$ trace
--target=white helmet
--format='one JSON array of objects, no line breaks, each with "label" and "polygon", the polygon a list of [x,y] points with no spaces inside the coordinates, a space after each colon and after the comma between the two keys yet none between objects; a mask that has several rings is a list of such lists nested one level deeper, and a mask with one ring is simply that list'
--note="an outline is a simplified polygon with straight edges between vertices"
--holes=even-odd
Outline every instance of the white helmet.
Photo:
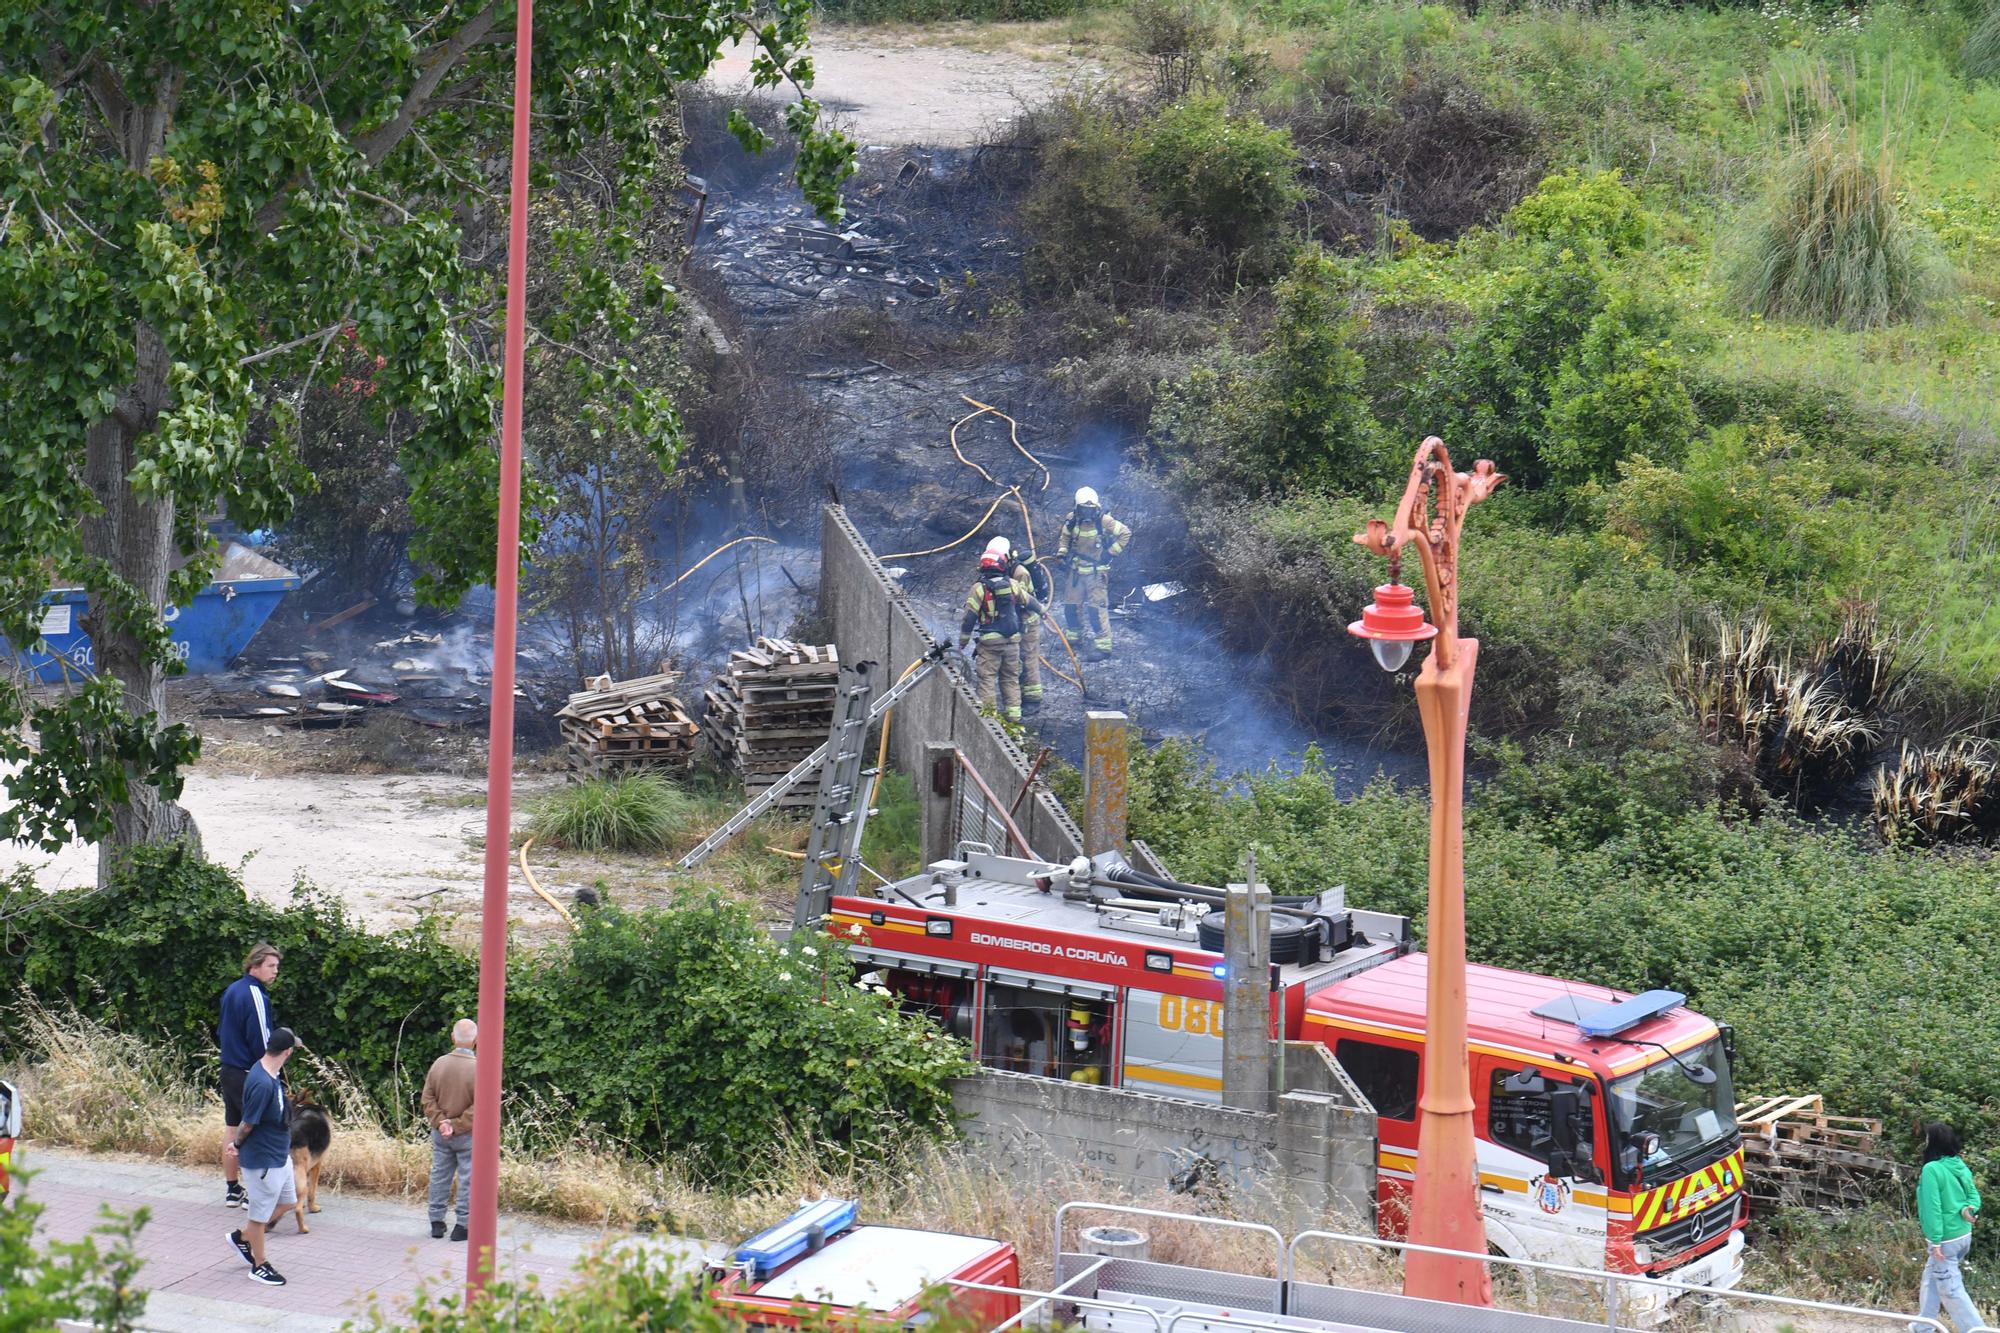
[{"label": "white helmet", "polygon": [[1096,506],[1100,504],[1098,495],[1093,488],[1086,486],[1077,490],[1075,497],[1075,503],[1080,506]]},{"label": "white helmet", "polygon": [[994,536],[985,547],[986,554],[999,556],[1003,558],[1008,557],[1012,552],[1011,540],[1003,536]]}]

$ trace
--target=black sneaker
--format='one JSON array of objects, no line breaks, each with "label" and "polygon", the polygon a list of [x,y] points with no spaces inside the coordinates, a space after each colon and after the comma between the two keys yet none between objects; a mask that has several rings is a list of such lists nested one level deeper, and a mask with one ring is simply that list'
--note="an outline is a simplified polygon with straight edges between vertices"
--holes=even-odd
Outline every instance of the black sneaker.
[{"label": "black sneaker", "polygon": [[248,1277],[252,1280],[268,1286],[282,1286],[286,1284],[286,1279],[275,1270],[267,1261],[266,1263],[249,1269]]},{"label": "black sneaker", "polygon": [[465,1242],[468,1238],[468,1229],[463,1223],[453,1226],[449,1239],[453,1242]]},{"label": "black sneaker", "polygon": [[257,1266],[251,1247],[247,1243],[240,1229],[231,1231],[228,1238],[237,1251],[252,1268]]},{"label": "black sneaker", "polygon": [[446,1233],[446,1226],[444,1222],[440,1220],[430,1222],[430,1233],[432,1238],[437,1239],[441,1239],[445,1237]]},{"label": "black sneaker", "polygon": [[248,1198],[246,1189],[238,1182],[228,1182],[226,1187],[225,1200],[225,1207],[247,1208]]}]

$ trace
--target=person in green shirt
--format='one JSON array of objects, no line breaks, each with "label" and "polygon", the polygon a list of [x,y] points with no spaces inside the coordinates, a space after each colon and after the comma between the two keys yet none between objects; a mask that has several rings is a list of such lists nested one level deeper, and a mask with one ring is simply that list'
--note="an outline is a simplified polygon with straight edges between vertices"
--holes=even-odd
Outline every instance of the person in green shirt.
[{"label": "person in green shirt", "polygon": [[[1919,1221],[1929,1248],[1921,1282],[1918,1317],[1933,1320],[1943,1306],[1960,1333],[1966,1333],[1984,1323],[1965,1288],[1959,1264],[1971,1247],[1973,1225],[1980,1210],[1980,1198],[1969,1168],[1960,1155],[1961,1147],[1957,1133],[1949,1126],[1935,1122],[1926,1126],[1924,1160],[1917,1190]],[[1932,1325],[1911,1324],[1912,1333],[1928,1333]]]}]

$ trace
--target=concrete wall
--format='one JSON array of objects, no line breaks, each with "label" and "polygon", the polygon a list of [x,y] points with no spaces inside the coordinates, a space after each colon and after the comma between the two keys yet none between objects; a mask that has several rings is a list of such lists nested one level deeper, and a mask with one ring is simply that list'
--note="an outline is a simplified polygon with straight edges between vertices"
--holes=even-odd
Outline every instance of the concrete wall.
[{"label": "concrete wall", "polygon": [[1326,1226],[1340,1230],[1372,1230],[1376,1184],[1375,1116],[1364,1097],[1334,1068],[1329,1079],[1317,1068],[1325,1053],[1316,1043],[1288,1043],[1287,1065],[1324,1087],[1282,1092],[1277,1113],[1252,1112],[1135,1091],[1100,1087],[1000,1071],[986,1071],[954,1083],[954,1102],[971,1148],[1027,1186],[1074,1179],[1078,1166],[1142,1193],[1185,1192],[1202,1179],[1227,1189],[1247,1219],[1266,1221],[1284,1231]]},{"label": "concrete wall", "polygon": [[[884,667],[883,690],[928,649],[932,641],[922,622],[839,505],[824,507],[820,601],[844,664],[871,660]],[[1011,801],[1026,780],[1030,761],[993,721],[982,714],[971,688],[953,672],[935,672],[897,706],[890,730],[890,754],[894,765],[918,777],[920,790],[929,783],[923,747],[929,742],[956,745],[1003,802]],[[1049,793],[1037,791],[1015,815],[1037,857],[1065,862],[1081,853],[1082,831]]]}]

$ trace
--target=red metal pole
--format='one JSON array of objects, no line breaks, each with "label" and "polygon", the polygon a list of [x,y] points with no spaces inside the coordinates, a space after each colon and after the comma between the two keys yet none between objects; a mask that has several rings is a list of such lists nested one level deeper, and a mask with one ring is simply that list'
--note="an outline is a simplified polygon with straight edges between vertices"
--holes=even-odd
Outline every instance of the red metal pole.
[{"label": "red metal pole", "polygon": [[489,765],[482,907],[474,1136],[466,1277],[468,1302],[479,1294],[492,1272],[496,1250],[504,1028],[516,649],[522,437],[533,0],[517,0],[515,79],[500,482],[489,737]]}]

